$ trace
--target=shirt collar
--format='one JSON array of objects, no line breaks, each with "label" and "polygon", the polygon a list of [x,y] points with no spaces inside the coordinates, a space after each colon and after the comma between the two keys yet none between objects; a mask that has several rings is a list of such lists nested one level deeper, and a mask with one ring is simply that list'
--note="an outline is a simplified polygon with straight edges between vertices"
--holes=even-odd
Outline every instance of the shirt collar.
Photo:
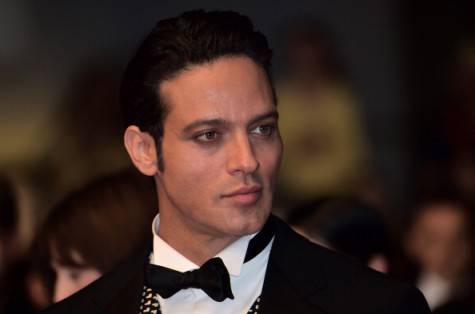
[{"label": "shirt collar", "polygon": [[[159,214],[157,214],[152,223],[153,241],[153,252],[151,260],[151,263],[172,269],[182,272],[193,270],[199,268],[199,266],[195,264],[182,255],[163,240],[158,235],[160,220]],[[242,236],[217,254],[215,257],[220,257],[223,261],[230,275],[236,277],[240,275],[249,242],[255,235],[256,232],[254,234]]]}]

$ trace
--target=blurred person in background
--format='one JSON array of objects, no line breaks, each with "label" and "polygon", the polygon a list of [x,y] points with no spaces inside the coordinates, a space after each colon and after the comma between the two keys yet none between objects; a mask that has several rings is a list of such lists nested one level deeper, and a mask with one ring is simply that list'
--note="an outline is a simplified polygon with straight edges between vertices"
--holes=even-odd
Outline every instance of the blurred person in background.
[{"label": "blurred person in background", "polygon": [[64,95],[55,118],[59,129],[52,145],[62,147],[62,151],[55,154],[49,154],[56,170],[56,189],[63,189],[72,185],[80,185],[95,177],[116,171],[128,166],[127,154],[122,147],[122,131],[121,114],[117,94],[120,78],[120,69],[105,62],[96,61],[82,66]]},{"label": "blurred person in background", "polygon": [[89,183],[80,189],[69,194],[54,207],[48,216],[40,232],[39,246],[43,248],[47,253],[48,262],[54,272],[54,281],[53,302],[57,302],[65,298],[83,288],[111,269],[148,239],[151,233],[150,223],[157,211],[155,191],[153,179],[139,175],[133,169],[101,177]]},{"label": "blurred person in background", "polygon": [[278,80],[277,89],[280,116],[279,125],[286,150],[281,170],[280,194],[284,193],[288,203],[293,207],[297,203],[304,203],[326,195],[349,195],[358,187],[360,182],[367,173],[368,145],[356,98],[349,85],[347,73],[330,32],[323,26],[314,22],[299,22],[288,30],[285,51],[286,65],[282,79]]},{"label": "blurred person in background", "polygon": [[17,242],[18,240],[18,235],[19,213],[17,207],[17,203],[16,194],[13,186],[9,180],[4,176],[0,174],[0,274],[3,274],[6,269],[17,259],[20,253],[18,250],[19,246]]},{"label": "blurred person in background", "polygon": [[474,287],[472,283],[472,287],[469,294],[466,295],[466,297],[457,300],[453,300],[442,306],[437,308],[432,312],[435,314],[471,314],[475,313],[475,298]]},{"label": "blurred person in background", "polygon": [[54,110],[49,118],[47,140],[42,155],[37,157],[27,169],[26,176],[34,188],[38,203],[39,212],[35,213],[39,221],[43,220],[47,210],[64,195],[76,187],[84,185],[94,178],[120,170],[129,165],[127,155],[122,146],[122,128],[120,108],[118,104],[117,92],[120,79],[120,70],[111,61],[91,59],[86,63],[80,65],[60,95]]},{"label": "blurred person in background", "polygon": [[393,243],[390,237],[390,233],[382,216],[372,206],[353,198],[323,198],[299,207],[292,211],[293,215],[289,219],[289,223],[300,233],[315,242],[350,256],[354,257],[372,269],[385,273],[389,273],[392,265]]},{"label": "blurred person in background", "polygon": [[452,49],[444,75],[444,83],[440,98],[440,104],[434,104],[429,116],[431,122],[427,125],[421,124],[423,138],[420,142],[418,155],[422,156],[417,174],[419,190],[418,195],[423,194],[434,195],[445,192],[447,184],[457,191],[457,195],[475,205],[475,73],[475,38],[471,36],[460,39]]},{"label": "blurred person in background", "polygon": [[452,167],[451,172],[452,180],[464,198],[470,200],[472,204],[475,204],[475,100],[475,37],[470,38],[466,38],[457,45],[452,60],[449,75],[448,89],[449,93],[447,102],[443,109],[441,117],[442,141],[447,143],[448,149],[451,154]]},{"label": "blurred person in background", "polygon": [[23,251],[23,245],[19,236],[20,216],[18,193],[16,188],[12,182],[6,176],[0,175],[0,313],[23,313],[21,314],[35,313],[47,305],[47,293],[45,287],[39,277],[35,276],[36,273],[31,271],[31,263],[28,261],[30,256]]},{"label": "blurred person in background", "polygon": [[448,198],[432,198],[420,203],[417,207],[408,225],[404,243],[406,254],[419,270],[416,280],[417,285],[427,299],[431,309],[435,309],[448,302],[466,297],[472,284],[471,279],[471,265],[473,261],[473,223],[469,207],[461,201]]}]

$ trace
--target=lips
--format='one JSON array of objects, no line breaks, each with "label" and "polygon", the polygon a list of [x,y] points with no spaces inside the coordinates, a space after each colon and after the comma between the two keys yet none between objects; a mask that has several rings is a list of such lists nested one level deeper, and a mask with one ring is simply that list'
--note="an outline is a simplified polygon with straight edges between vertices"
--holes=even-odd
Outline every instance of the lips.
[{"label": "lips", "polygon": [[236,203],[240,205],[251,205],[255,203],[261,196],[262,192],[262,187],[258,186],[252,186],[250,187],[243,187],[236,190],[230,193],[223,195],[223,198],[229,199]]}]

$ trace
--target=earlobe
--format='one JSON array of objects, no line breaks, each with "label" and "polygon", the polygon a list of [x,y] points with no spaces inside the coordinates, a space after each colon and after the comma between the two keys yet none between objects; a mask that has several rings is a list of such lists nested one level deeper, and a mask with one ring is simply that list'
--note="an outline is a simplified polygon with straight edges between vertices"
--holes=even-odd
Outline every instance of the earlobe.
[{"label": "earlobe", "polygon": [[124,145],[133,163],[138,170],[144,174],[149,176],[153,176],[158,172],[157,161],[157,152],[154,138],[148,132],[142,132],[136,125],[131,125],[126,130],[124,134]]}]

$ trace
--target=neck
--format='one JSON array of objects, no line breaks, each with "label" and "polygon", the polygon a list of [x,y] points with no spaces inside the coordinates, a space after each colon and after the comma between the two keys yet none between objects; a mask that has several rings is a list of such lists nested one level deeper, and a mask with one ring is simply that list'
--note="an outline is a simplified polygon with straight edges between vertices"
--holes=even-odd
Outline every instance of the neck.
[{"label": "neck", "polygon": [[160,212],[160,225],[158,234],[160,238],[193,263],[199,266],[203,265],[207,261],[235,241],[238,237],[218,237],[208,234],[195,231],[192,226],[189,226],[174,215],[170,215],[166,211]]}]

